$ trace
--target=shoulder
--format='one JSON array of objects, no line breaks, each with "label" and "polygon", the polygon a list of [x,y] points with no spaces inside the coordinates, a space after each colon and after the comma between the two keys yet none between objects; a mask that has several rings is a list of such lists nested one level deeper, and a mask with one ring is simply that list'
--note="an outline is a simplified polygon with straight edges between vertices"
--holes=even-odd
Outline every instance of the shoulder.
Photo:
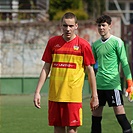
[{"label": "shoulder", "polygon": [[55,46],[53,45],[55,45],[61,42],[62,40],[62,36],[54,36],[50,38],[47,43],[47,47],[51,48]]},{"label": "shoulder", "polygon": [[55,41],[62,38],[62,36],[52,36],[54,37],[50,37],[49,41]]},{"label": "shoulder", "polygon": [[99,37],[99,39],[92,43],[92,47],[94,47],[101,43],[101,39]]},{"label": "shoulder", "polygon": [[88,41],[81,37],[77,36],[80,41],[83,42],[88,43]]},{"label": "shoulder", "polygon": [[78,36],[78,40],[79,44],[80,44],[85,47],[86,46],[90,46],[91,44],[86,40],[85,39]]},{"label": "shoulder", "polygon": [[117,41],[122,41],[122,39],[116,36],[112,35],[111,34],[111,38]]},{"label": "shoulder", "polygon": [[116,36],[112,35],[111,36],[111,40],[113,41],[120,47],[124,45],[124,43],[122,39]]},{"label": "shoulder", "polygon": [[101,38],[97,39],[94,43],[93,41],[93,44],[96,44],[100,42],[101,40]]}]

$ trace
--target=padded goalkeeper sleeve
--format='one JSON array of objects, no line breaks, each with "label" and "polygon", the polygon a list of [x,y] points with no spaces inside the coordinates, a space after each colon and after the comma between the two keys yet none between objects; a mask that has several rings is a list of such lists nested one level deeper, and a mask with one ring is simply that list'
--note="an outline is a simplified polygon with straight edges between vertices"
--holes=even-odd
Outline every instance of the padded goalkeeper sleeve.
[{"label": "padded goalkeeper sleeve", "polygon": [[127,65],[123,67],[123,71],[125,76],[127,80],[130,79],[132,80],[132,77],[130,69],[128,63]]}]

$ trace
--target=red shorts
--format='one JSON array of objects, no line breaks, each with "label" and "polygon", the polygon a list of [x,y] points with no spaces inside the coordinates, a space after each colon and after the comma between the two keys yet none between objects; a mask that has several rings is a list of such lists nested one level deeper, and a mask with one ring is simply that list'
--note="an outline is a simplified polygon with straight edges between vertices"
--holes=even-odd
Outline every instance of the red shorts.
[{"label": "red shorts", "polygon": [[49,125],[52,126],[81,126],[82,124],[82,103],[72,103],[68,102],[70,103],[64,102],[57,102],[49,101],[49,108],[48,113]]}]

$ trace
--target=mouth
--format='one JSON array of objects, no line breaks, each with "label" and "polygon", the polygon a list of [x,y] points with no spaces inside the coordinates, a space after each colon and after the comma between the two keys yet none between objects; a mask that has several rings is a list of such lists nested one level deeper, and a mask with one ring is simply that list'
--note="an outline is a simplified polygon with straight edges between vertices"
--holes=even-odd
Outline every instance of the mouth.
[{"label": "mouth", "polygon": [[70,32],[66,32],[66,34],[70,34]]},{"label": "mouth", "polygon": [[99,32],[105,32],[103,30],[99,30]]},{"label": "mouth", "polygon": [[105,32],[103,31],[98,31],[102,34]]},{"label": "mouth", "polygon": [[67,32],[66,35],[69,36],[72,34]]}]

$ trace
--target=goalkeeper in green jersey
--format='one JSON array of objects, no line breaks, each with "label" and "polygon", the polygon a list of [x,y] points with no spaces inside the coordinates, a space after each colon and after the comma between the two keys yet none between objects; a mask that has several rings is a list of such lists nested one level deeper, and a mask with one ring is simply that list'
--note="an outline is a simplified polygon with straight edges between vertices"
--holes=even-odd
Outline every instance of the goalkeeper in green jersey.
[{"label": "goalkeeper in green jersey", "polygon": [[119,38],[115,36],[110,33],[111,25],[111,17],[107,15],[101,15],[96,21],[98,29],[99,34],[102,35],[100,39],[93,43],[92,48],[94,55],[95,59],[98,63],[98,70],[96,74],[97,87],[99,103],[99,107],[96,110],[92,111],[92,120],[91,133],[101,133],[102,127],[101,128],[102,112],[104,107],[107,101],[109,107],[113,107],[115,115],[122,129],[122,133],[132,133],[131,125],[130,124],[127,119],[124,108],[123,103],[122,92],[120,80],[119,65],[121,63],[122,68],[127,81],[128,86],[127,93],[129,96],[129,100],[133,100],[131,96],[132,84],[132,78],[127,58],[125,50],[123,41]]}]

